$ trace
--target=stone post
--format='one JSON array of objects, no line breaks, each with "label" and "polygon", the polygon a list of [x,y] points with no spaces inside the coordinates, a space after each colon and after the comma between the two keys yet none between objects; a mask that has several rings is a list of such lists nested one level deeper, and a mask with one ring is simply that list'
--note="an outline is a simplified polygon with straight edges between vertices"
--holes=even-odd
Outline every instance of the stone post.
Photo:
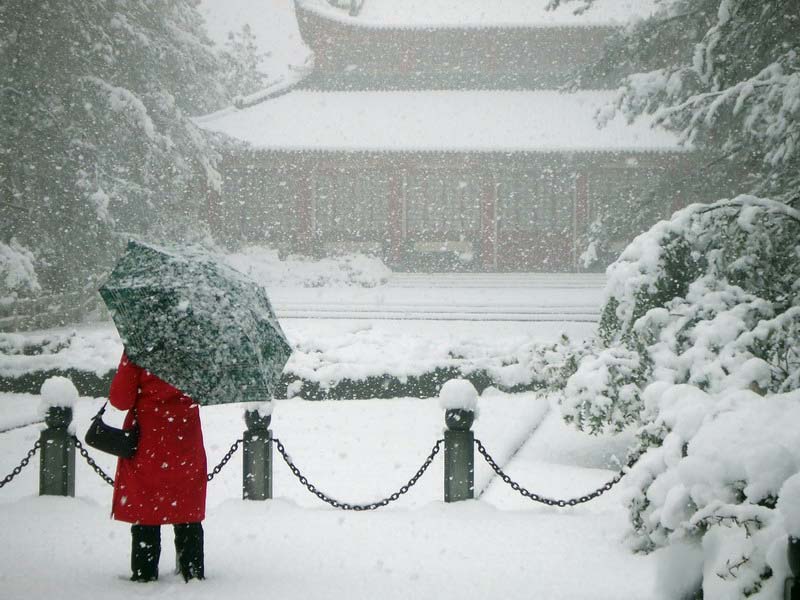
[{"label": "stone post", "polygon": [[249,410],[244,413],[247,430],[244,434],[243,451],[243,499],[256,500],[272,499],[272,433],[269,427],[271,420],[271,416],[261,416],[257,410]]},{"label": "stone post", "polygon": [[75,497],[75,446],[72,434],[67,430],[72,420],[72,408],[63,406],[52,406],[48,408],[45,420],[47,427],[41,432],[39,495],[57,495]]},{"label": "stone post", "polygon": [[790,575],[786,580],[785,585],[784,600],[800,600],[800,538],[790,536],[788,540],[787,555],[789,565]]},{"label": "stone post", "polygon": [[445,438],[444,499],[446,503],[470,499],[474,498],[474,435],[471,429],[474,418],[474,411],[462,409],[447,409],[445,413],[446,427]]}]

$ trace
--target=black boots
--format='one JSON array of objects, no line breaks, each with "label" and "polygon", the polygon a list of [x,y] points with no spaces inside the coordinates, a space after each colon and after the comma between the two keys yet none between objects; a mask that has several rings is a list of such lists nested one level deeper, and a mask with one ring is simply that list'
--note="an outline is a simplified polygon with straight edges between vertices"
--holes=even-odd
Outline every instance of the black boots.
[{"label": "black boots", "polygon": [[[161,549],[160,526],[133,525],[131,529],[132,541],[131,559],[132,581],[143,582],[154,581],[158,579],[158,566]],[[198,523],[174,524],[174,532],[176,553],[179,570],[185,581],[192,579],[204,579],[204,540],[202,524]]]},{"label": "black boots", "polygon": [[201,522],[178,524],[174,525],[176,555],[179,569],[185,581],[192,579],[204,579],[204,534]]},{"label": "black boots", "polygon": [[160,526],[132,525],[131,530],[132,545],[131,556],[131,567],[132,573],[131,580],[142,582],[154,581],[158,579],[158,565],[161,549]]}]

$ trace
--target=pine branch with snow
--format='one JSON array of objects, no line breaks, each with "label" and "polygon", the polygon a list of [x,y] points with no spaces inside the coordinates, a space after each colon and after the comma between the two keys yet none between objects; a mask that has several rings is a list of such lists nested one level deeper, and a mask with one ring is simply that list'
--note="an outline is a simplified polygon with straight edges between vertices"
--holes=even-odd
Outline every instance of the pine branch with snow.
[{"label": "pine branch with snow", "polygon": [[12,237],[8,244],[0,242],[0,304],[5,300],[12,299],[20,292],[36,292],[41,290],[35,268],[35,256],[31,251],[20,244],[15,237]]},{"label": "pine branch with snow", "polygon": [[217,153],[188,116],[220,106],[226,97],[217,80],[221,68],[192,0],[159,0],[143,3],[65,0],[54,4],[11,0],[0,5],[0,76],[3,81],[3,110],[0,116],[0,184],[4,201],[0,205],[0,240],[7,245],[12,236],[34,253],[38,283],[45,292],[84,291],[94,294],[98,279],[111,263],[129,234],[179,239],[194,235],[205,209],[204,190],[218,185]]}]

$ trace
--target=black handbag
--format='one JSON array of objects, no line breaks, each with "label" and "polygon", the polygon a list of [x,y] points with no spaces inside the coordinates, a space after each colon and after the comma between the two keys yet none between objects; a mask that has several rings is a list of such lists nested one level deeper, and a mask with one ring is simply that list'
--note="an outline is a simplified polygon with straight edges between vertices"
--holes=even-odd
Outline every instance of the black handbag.
[{"label": "black handbag", "polygon": [[85,440],[88,445],[98,450],[123,458],[129,458],[133,456],[138,445],[139,431],[138,424],[134,423],[133,427],[129,429],[120,429],[107,424],[101,419],[106,407],[105,403],[94,417],[85,436]]}]

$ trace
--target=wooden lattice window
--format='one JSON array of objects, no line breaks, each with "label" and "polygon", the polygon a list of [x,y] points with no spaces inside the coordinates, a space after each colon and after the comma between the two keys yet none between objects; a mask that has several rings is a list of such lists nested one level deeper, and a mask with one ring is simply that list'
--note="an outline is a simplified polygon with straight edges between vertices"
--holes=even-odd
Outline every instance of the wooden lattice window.
[{"label": "wooden lattice window", "polygon": [[557,171],[545,168],[539,170],[504,174],[499,178],[498,195],[498,227],[502,230],[515,230],[537,232],[565,233],[571,226],[573,201],[571,191],[572,180],[570,174],[565,171]]},{"label": "wooden lattice window", "polygon": [[427,171],[409,177],[406,193],[407,203],[407,221],[409,231],[422,234],[432,234],[441,239],[459,240],[478,235],[480,228],[480,190],[477,178],[464,175]]},{"label": "wooden lattice window", "polygon": [[389,187],[387,178],[375,173],[355,173],[349,170],[335,170],[318,172],[315,179],[314,212],[316,231],[323,239],[334,240],[375,240],[382,239],[387,228]]}]

